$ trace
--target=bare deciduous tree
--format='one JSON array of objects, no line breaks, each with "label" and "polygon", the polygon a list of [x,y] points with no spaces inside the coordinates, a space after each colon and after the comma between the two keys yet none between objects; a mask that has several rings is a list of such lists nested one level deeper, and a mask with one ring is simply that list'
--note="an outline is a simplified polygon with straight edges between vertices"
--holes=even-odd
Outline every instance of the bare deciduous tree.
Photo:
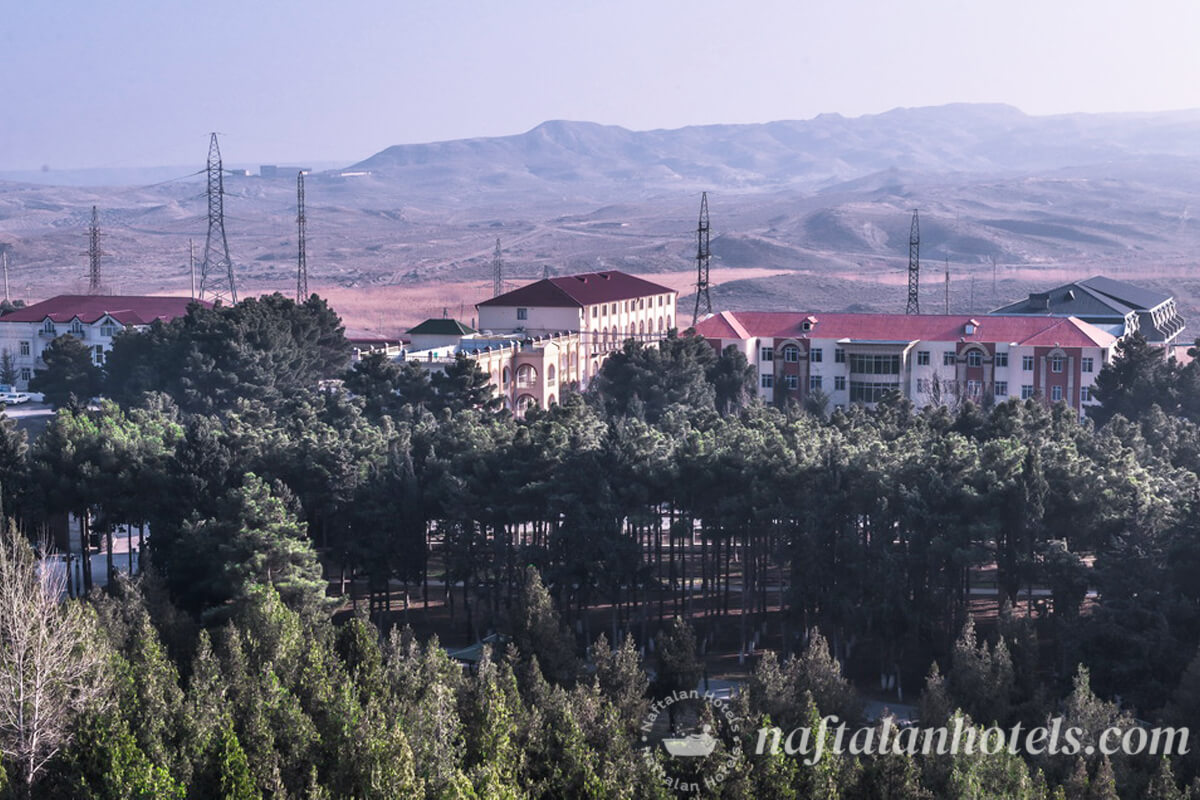
[{"label": "bare deciduous tree", "polygon": [[64,575],[39,562],[31,547],[14,530],[0,537],[0,752],[15,769],[14,782],[28,790],[51,758],[69,742],[73,723],[81,712],[107,703],[107,682],[104,675],[105,653],[91,610],[80,602],[63,600]]}]

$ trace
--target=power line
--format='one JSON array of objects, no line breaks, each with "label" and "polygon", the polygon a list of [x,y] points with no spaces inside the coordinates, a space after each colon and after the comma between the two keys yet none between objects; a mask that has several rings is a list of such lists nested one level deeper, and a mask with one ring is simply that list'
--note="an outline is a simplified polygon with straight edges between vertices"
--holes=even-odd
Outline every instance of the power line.
[{"label": "power line", "polygon": [[211,135],[207,167],[208,228],[201,274],[200,299],[220,300],[227,299],[233,304],[238,303],[233,264],[230,254],[224,226],[223,197],[223,171],[217,135],[214,131]]},{"label": "power line", "polygon": [[693,327],[697,324],[700,314],[701,305],[704,305],[706,314],[712,314],[712,303],[709,289],[710,285],[709,276],[710,254],[710,227],[707,197],[707,192],[703,192],[702,197],[697,230],[697,253],[696,257],[697,267],[696,297],[692,323]]}]

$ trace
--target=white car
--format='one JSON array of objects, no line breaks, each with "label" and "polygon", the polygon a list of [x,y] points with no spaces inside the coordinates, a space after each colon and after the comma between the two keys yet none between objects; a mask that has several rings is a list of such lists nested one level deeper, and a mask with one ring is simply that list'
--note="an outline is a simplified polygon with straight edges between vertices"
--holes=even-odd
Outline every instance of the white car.
[{"label": "white car", "polygon": [[9,405],[18,405],[29,402],[31,398],[29,394],[22,392],[14,392],[8,392],[0,393],[0,404]]}]

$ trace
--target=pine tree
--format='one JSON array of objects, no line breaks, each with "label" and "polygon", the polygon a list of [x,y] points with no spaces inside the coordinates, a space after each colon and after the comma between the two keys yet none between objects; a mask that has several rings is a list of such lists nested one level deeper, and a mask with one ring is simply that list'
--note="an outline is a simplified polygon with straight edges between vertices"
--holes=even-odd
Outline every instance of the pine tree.
[{"label": "pine tree", "polygon": [[42,393],[46,402],[56,407],[70,405],[81,407],[102,390],[103,372],[94,364],[92,350],[79,340],[69,335],[63,335],[53,340],[41,354],[46,367],[35,372],[29,386],[31,392]]},{"label": "pine tree", "polygon": [[561,619],[537,569],[530,565],[526,570],[523,583],[520,587],[513,612],[511,629],[514,643],[523,657],[536,656],[544,674],[552,681],[561,685],[573,684],[578,667],[578,660],[575,655],[574,637]]}]

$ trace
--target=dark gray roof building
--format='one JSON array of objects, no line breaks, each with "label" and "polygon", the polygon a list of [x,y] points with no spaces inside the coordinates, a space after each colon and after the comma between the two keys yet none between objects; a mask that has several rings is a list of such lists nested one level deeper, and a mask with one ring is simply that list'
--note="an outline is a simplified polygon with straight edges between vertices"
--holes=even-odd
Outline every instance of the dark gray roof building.
[{"label": "dark gray roof building", "polygon": [[1062,285],[1045,292],[1030,293],[1029,298],[998,308],[990,313],[998,315],[1074,316],[1119,337],[1138,331],[1152,344],[1173,345],[1186,326],[1178,312],[1173,296],[1101,276],[1091,278]]}]

